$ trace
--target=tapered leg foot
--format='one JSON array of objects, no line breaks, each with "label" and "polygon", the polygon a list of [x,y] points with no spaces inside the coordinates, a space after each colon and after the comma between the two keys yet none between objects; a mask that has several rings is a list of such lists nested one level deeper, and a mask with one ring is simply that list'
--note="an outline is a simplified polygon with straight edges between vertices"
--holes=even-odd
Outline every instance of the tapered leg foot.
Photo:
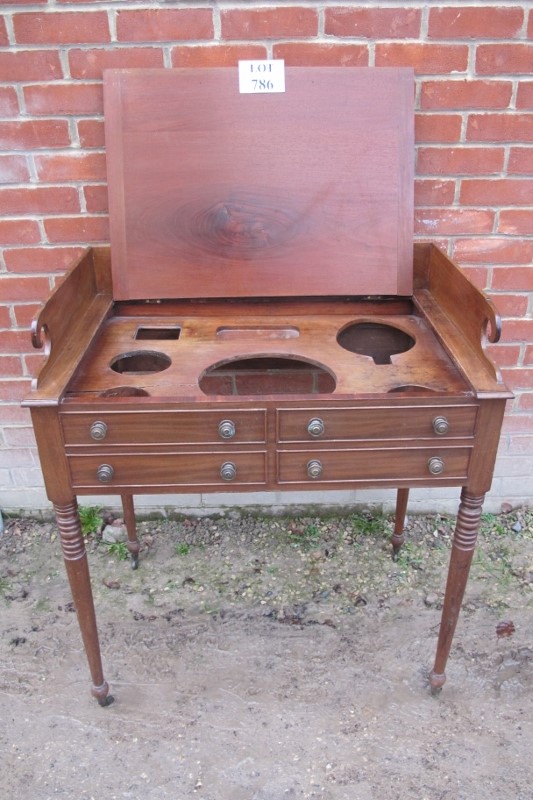
[{"label": "tapered leg foot", "polygon": [[439,692],[446,680],[445,670],[464,595],[479,529],[482,507],[485,495],[473,495],[463,488],[459,507],[450,560],[434,667],[430,675],[430,682],[432,694]]},{"label": "tapered leg foot", "polygon": [[438,674],[432,671],[429,677],[430,683],[430,687],[432,696],[437,696],[439,695],[446,680],[446,676],[444,673]]},{"label": "tapered leg foot", "polygon": [[109,706],[114,703],[114,697],[109,694],[109,687],[106,681],[99,687],[93,686],[90,692],[97,701],[101,707],[105,707]]},{"label": "tapered leg foot", "polygon": [[121,497],[123,509],[124,519],[127,531],[128,537],[127,547],[131,556],[131,564],[133,570],[137,569],[139,565],[139,556],[140,546],[137,535],[133,499],[132,494],[123,494]]},{"label": "tapered leg foot", "polygon": [[405,541],[405,519],[407,506],[409,495],[409,489],[397,489],[397,496],[395,516],[395,523],[394,532],[391,538],[392,550],[392,556],[395,561],[401,548]]},{"label": "tapered leg foot", "polygon": [[101,705],[109,705],[109,687],[104,679],[90,578],[86,551],[75,497],[71,502],[64,505],[54,505],[67,574],[88,662],[93,685],[92,693]]}]

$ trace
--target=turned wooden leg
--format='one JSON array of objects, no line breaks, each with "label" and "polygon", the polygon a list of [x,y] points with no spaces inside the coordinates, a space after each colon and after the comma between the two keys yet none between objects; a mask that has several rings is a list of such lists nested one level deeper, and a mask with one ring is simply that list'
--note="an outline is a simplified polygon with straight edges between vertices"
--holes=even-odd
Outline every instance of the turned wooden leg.
[{"label": "turned wooden leg", "polygon": [[121,498],[123,510],[124,520],[126,526],[128,538],[127,546],[132,558],[132,568],[137,570],[139,562],[139,555],[140,545],[137,536],[133,498],[132,494],[122,494]]},{"label": "turned wooden leg", "polygon": [[445,669],[460,611],[471,564],[479,529],[482,507],[485,495],[472,495],[464,487],[461,494],[461,502],[459,507],[451,554],[436,655],[434,667],[430,675],[430,682],[432,694],[437,694],[445,683]]},{"label": "turned wooden leg", "polygon": [[79,518],[76,499],[65,505],[54,505],[67,574],[76,611],[93,683],[91,692],[102,707],[113,703],[113,697],[108,694],[109,690],[108,683],[104,680],[93,599],[86,551]]},{"label": "turned wooden leg", "polygon": [[409,495],[409,489],[398,489],[397,494],[394,532],[391,538],[391,542],[393,550],[393,557],[395,559],[401,547],[405,541],[405,531],[404,533],[406,511]]}]

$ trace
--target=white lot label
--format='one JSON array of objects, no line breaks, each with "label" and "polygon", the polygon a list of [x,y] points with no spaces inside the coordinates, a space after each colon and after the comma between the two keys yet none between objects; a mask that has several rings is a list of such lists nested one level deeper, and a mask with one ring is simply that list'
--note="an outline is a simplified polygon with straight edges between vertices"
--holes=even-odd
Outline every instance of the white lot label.
[{"label": "white lot label", "polygon": [[284,60],[243,60],[239,61],[239,93],[274,93],[285,92],[285,79]]}]

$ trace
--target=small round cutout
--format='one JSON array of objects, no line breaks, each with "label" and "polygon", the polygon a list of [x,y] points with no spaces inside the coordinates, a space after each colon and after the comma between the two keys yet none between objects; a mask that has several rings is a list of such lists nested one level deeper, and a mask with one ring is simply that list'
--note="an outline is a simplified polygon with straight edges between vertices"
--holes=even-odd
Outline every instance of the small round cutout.
[{"label": "small round cutout", "polygon": [[166,354],[154,351],[135,351],[122,354],[114,359],[110,364],[111,369],[118,373],[125,374],[146,374],[160,372],[168,368],[171,364],[171,360]]}]

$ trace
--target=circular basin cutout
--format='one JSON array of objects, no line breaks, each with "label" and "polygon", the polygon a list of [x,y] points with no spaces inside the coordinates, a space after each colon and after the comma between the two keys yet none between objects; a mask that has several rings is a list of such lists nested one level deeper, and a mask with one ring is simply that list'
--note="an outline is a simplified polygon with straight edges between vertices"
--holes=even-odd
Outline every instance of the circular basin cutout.
[{"label": "circular basin cutout", "polygon": [[216,364],[206,370],[199,380],[200,390],[207,395],[261,395],[284,394],[329,394],[335,390],[336,382],[332,374],[321,365],[301,359],[270,355],[241,358]]},{"label": "circular basin cutout", "polygon": [[141,388],[128,386],[120,386],[122,387],[117,387],[106,390],[100,393],[100,396],[105,398],[120,397],[134,397],[149,396],[149,393],[145,390]]},{"label": "circular basin cutout", "polygon": [[160,372],[168,368],[171,364],[171,360],[166,354],[154,351],[135,351],[122,354],[114,359],[110,364],[111,369],[118,373],[125,374],[146,374]]},{"label": "circular basin cutout", "polygon": [[351,352],[371,357],[377,365],[391,364],[391,356],[408,351],[415,345],[415,339],[397,327],[381,323],[369,322],[358,322],[350,325],[342,330],[337,337],[338,345]]}]

